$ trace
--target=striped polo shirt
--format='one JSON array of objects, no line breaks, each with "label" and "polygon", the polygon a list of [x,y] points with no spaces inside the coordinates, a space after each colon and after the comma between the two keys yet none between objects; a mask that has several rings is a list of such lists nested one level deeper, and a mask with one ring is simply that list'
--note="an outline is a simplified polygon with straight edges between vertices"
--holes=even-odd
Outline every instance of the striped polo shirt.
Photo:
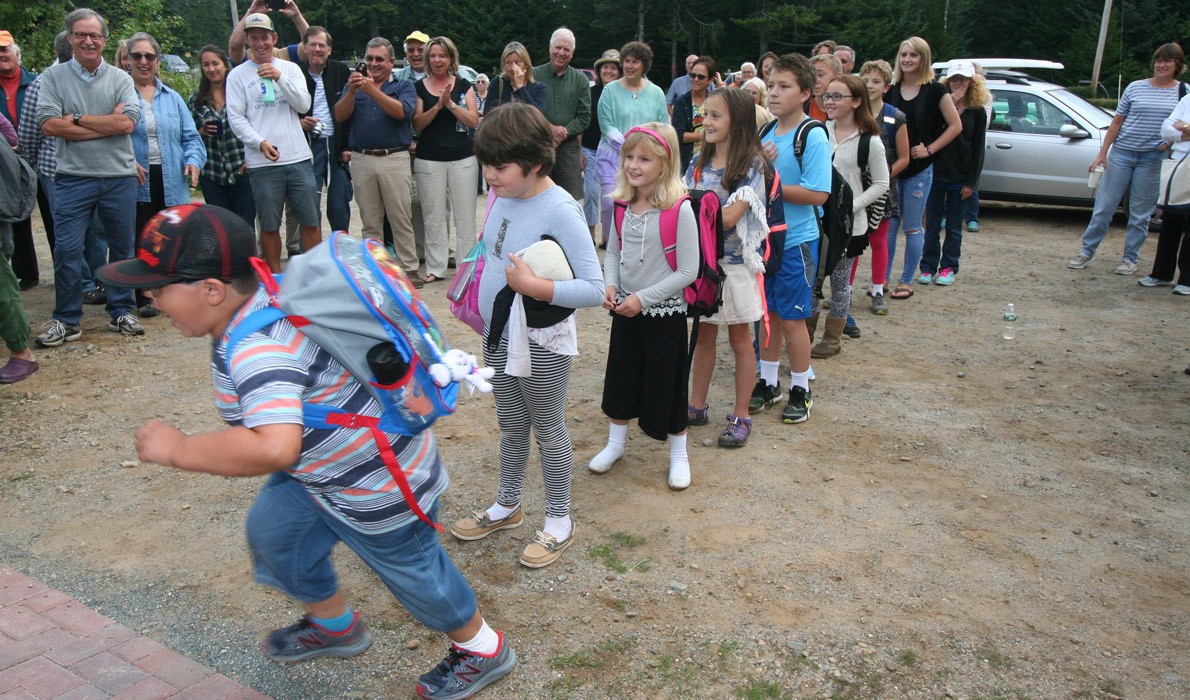
[{"label": "striped polo shirt", "polygon": [[1147,79],[1131,82],[1125,90],[1117,106],[1116,115],[1126,117],[1114,144],[1129,149],[1139,151],[1149,151],[1157,149],[1164,141],[1160,133],[1163,121],[1172,113],[1179,100],[1179,82],[1168,88],[1154,88]]},{"label": "striped polo shirt", "polygon": [[[248,314],[269,304],[267,294],[261,290],[238,310],[223,335],[212,343],[211,369],[219,414],[228,425],[252,428],[269,424],[302,424],[302,402],[332,406],[363,415],[380,416],[380,406],[340,363],[284,320],[249,335],[234,351],[228,373],[225,350],[231,332]],[[416,519],[383,461],[370,431],[365,428],[323,430],[304,428],[300,460],[285,471],[304,485],[327,513],[356,530],[371,534],[387,532],[408,524]],[[433,432],[427,429],[414,437],[387,435],[419,506],[427,513],[448,484]]]}]

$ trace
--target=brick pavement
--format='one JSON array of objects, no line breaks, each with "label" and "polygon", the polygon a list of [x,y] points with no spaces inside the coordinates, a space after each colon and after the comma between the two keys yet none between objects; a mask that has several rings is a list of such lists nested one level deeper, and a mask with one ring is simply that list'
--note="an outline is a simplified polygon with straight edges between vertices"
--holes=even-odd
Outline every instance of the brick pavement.
[{"label": "brick pavement", "polygon": [[12,570],[0,566],[0,700],[97,700],[116,697],[121,700],[269,700],[267,696],[241,685],[100,614],[68,596]]}]

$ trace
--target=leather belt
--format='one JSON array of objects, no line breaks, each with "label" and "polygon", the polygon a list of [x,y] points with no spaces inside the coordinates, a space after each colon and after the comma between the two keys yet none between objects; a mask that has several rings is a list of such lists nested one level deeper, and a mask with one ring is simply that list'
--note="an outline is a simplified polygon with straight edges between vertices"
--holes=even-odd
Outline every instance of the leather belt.
[{"label": "leather belt", "polygon": [[384,149],[352,149],[352,152],[370,156],[379,156],[381,157],[396,153],[405,152],[409,150],[408,146]]}]

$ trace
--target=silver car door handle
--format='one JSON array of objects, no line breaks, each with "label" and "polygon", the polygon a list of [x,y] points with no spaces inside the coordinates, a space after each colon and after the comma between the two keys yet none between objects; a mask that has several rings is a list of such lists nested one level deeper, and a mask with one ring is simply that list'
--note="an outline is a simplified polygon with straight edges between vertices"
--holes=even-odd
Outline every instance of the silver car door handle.
[{"label": "silver car door handle", "polygon": [[997,149],[1004,150],[1009,150],[1013,147],[1011,144],[1003,143],[998,143],[994,145]]}]

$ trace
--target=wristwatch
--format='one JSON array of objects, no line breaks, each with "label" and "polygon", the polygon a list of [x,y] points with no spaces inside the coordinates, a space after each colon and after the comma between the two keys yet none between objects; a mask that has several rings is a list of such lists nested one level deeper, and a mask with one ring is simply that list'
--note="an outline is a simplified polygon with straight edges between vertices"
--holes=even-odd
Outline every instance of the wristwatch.
[{"label": "wristwatch", "polygon": [[74,113],[72,119],[73,123],[75,126],[79,126],[79,123],[82,115],[79,113]]}]

